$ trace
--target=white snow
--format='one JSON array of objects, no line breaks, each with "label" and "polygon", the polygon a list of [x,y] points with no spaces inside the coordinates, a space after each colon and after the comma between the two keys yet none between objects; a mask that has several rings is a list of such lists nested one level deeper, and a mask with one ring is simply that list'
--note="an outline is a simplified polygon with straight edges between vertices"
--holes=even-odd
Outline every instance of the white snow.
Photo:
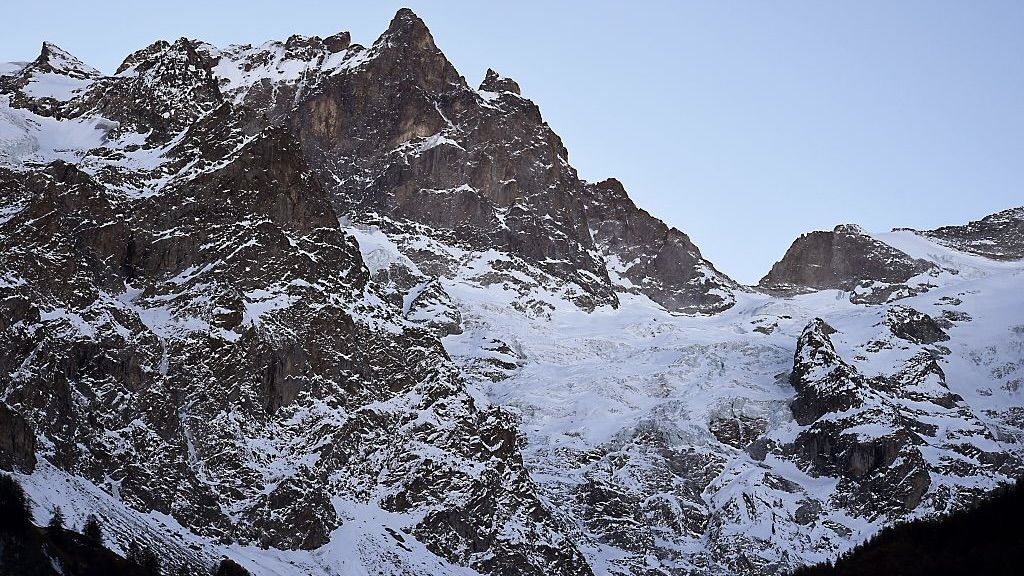
[{"label": "white snow", "polygon": [[80,161],[88,150],[101,146],[105,143],[107,133],[117,124],[102,118],[90,118],[59,120],[34,114],[28,110],[10,107],[9,96],[0,95],[0,164],[16,168],[26,162],[46,163],[59,159],[74,163]]},{"label": "white snow", "polygon": [[[898,343],[892,348],[865,354],[863,348],[886,329],[880,325],[886,308],[855,305],[840,291],[823,291],[785,299],[739,292],[735,307],[711,317],[672,316],[645,297],[622,293],[619,309],[603,308],[588,314],[557,298],[545,298],[554,308],[547,317],[538,317],[505,305],[518,297],[497,285],[481,286],[473,281],[499,255],[483,256],[463,267],[459,277],[445,280],[444,287],[460,305],[468,330],[444,339],[446,350],[472,374],[473,361],[484,356],[480,344],[497,338],[522,351],[527,363],[506,380],[495,383],[480,382],[491,402],[518,408],[528,441],[524,454],[536,481],[554,502],[572,484],[584,481],[566,451],[584,453],[604,445],[613,445],[652,419],[673,433],[680,446],[709,446],[715,442],[706,428],[711,418],[728,412],[762,417],[782,436],[796,433],[788,407],[794,392],[783,376],[791,369],[796,338],[811,318],[822,317],[841,332],[833,336],[840,355],[866,374],[890,373],[921,348]],[[943,296],[959,295],[974,320],[951,330],[954,352],[940,361],[951,389],[968,399],[975,409],[1024,405],[1024,393],[994,392],[986,361],[977,359],[977,351],[1017,345],[1017,351],[991,352],[991,359],[1021,357],[1024,345],[1024,263],[999,263],[961,254],[911,234],[874,235],[917,256],[965,271],[929,279],[939,286],[919,296],[898,301],[935,316],[942,316],[936,305]],[[814,492],[816,499],[827,501],[836,484],[832,479],[824,484],[792,469],[792,463],[770,460],[764,463],[741,459],[734,460],[716,483],[735,473],[744,478],[742,490],[760,490],[764,466]],[[794,534],[790,545],[781,537],[775,545],[806,561],[824,560],[875,532],[881,525],[834,513],[832,519],[850,528],[857,537],[821,547],[819,539]],[[620,274],[630,265],[616,261],[610,262],[613,281],[627,289],[630,285]],[[728,528],[751,534],[767,527],[750,518]],[[887,433],[882,425],[868,424],[851,431],[872,438]],[[970,485],[971,479],[935,479],[935,485]],[[752,329],[766,321],[777,325],[767,336]],[[593,559],[607,564],[607,549],[592,548]],[[698,540],[680,550],[688,555],[699,552],[703,545]],[[734,497],[727,492],[711,492],[723,503]],[[992,479],[977,479],[978,485],[991,486]],[[1006,341],[1016,325],[1016,340]],[[939,429],[938,439],[953,437]],[[779,509],[793,511],[796,502]]]},{"label": "white snow", "polygon": [[65,75],[52,73],[35,74],[32,79],[23,89],[26,94],[34,98],[51,98],[61,101],[68,101],[86,89],[92,84],[92,80],[73,78]]},{"label": "white snow", "polygon": [[15,75],[27,66],[30,63],[24,62],[0,62],[0,76],[11,76]]}]

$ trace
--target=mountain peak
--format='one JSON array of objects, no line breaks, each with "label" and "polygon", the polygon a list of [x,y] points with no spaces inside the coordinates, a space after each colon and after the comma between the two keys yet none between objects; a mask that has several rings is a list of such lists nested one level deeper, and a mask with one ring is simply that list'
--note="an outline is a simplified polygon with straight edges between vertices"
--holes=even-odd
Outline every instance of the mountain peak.
[{"label": "mountain peak", "polygon": [[397,12],[386,31],[374,42],[371,52],[378,67],[375,73],[382,77],[414,81],[428,92],[433,93],[446,90],[453,84],[465,87],[465,81],[436,45],[432,36],[425,23],[409,9],[403,8]]},{"label": "mountain peak", "polygon": [[336,34],[327,37],[323,39],[324,44],[331,53],[337,53],[347,49],[351,44],[351,34],[345,30]]},{"label": "mountain peak", "polygon": [[39,55],[33,64],[36,68],[45,71],[81,79],[86,78],[91,78],[99,76],[100,72],[84,63],[75,56],[51,42],[43,42]]},{"label": "mountain peak", "polygon": [[492,92],[511,92],[517,95],[521,94],[519,84],[510,78],[503,77],[494,70],[488,67],[484,79],[480,85],[478,90]]},{"label": "mountain peak", "polygon": [[413,42],[419,49],[436,49],[433,39],[425,23],[410,9],[402,8],[396,14],[391,21],[388,28],[381,37],[392,39],[397,38]]},{"label": "mountain peak", "polygon": [[853,234],[862,235],[865,233],[864,229],[860,226],[856,224],[846,223],[848,224],[841,224],[834,227],[833,232],[838,233]]},{"label": "mountain peak", "polygon": [[422,25],[422,20],[414,13],[412,9],[405,7],[399,9],[393,19],[392,24],[396,21],[400,20],[414,22],[412,21],[418,22]]}]

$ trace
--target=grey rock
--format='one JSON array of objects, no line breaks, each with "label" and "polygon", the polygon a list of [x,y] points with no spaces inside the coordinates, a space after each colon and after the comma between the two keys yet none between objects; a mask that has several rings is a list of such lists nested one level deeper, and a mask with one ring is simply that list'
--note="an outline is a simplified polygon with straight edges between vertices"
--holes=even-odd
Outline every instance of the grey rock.
[{"label": "grey rock", "polygon": [[911,295],[926,290],[927,286],[905,286],[910,279],[920,274],[938,271],[932,263],[912,258],[906,254],[861,232],[859,228],[848,225],[839,225],[832,232],[818,231],[802,235],[790,246],[785,255],[758,284],[762,289],[776,293],[791,293],[812,290],[837,289],[854,292],[851,296],[852,301],[862,303],[879,303],[898,297]]},{"label": "grey rock", "polygon": [[734,291],[738,288],[734,281],[714,268],[702,255],[686,234],[666,224],[635,205],[619,181],[610,179],[586,186],[587,211],[596,244],[606,259],[620,263],[621,269],[615,271],[633,286],[624,290],[635,289],[671,311],[691,313],[715,313],[730,308],[735,302]]},{"label": "grey rock", "polygon": [[975,254],[996,260],[1005,261],[1024,259],[1024,206],[1001,211],[965,225],[955,226],[946,226],[931,230],[915,232],[958,250]]},{"label": "grey rock", "polygon": [[948,341],[949,337],[931,316],[906,306],[897,305],[889,308],[883,321],[896,336],[919,344],[933,344],[937,342]]}]

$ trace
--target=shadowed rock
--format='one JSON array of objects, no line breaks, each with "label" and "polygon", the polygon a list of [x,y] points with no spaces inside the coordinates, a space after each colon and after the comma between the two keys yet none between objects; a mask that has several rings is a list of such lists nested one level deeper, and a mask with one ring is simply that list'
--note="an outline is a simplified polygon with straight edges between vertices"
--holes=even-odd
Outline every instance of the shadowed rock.
[{"label": "shadowed rock", "polygon": [[907,306],[893,306],[887,312],[883,321],[897,337],[920,344],[932,344],[943,341],[948,341],[949,337],[932,317]]},{"label": "shadowed rock", "polygon": [[0,403],[0,469],[10,471],[15,469],[30,474],[34,469],[36,462],[36,441],[35,434],[30,424],[19,414],[3,403]]}]

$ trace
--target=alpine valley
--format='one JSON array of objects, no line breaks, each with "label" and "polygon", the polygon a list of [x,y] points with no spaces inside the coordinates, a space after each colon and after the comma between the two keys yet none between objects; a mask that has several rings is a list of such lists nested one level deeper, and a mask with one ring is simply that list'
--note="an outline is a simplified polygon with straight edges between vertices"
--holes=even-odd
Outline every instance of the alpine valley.
[{"label": "alpine valley", "polygon": [[468,86],[415,14],[404,8],[370,47],[352,43],[348,33],[221,48],[196,40],[159,41],[128,56],[112,76],[101,73],[49,42],[34,61],[0,64],[0,463],[26,490],[38,525],[59,505],[71,527],[96,514],[110,549],[124,556],[133,539],[151,542],[170,575],[183,568],[207,570],[225,555],[255,575],[660,575],[777,574],[832,559],[895,522],[951,514],[1024,474],[1024,207],[936,230],[872,233],[850,224],[802,235],[757,286],[744,286],[715,269],[686,235],[636,206],[618,181],[580,180],[561,141],[515,82],[490,70],[480,87]]}]

